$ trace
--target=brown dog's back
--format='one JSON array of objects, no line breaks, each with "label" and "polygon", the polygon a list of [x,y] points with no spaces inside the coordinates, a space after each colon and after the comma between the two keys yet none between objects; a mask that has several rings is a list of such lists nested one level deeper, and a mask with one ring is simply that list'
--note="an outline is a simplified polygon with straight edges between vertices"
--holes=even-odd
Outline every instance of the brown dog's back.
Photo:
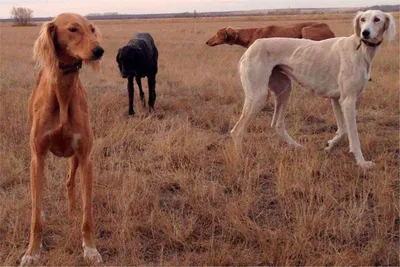
[{"label": "brown dog's back", "polygon": [[321,40],[330,38],[335,37],[333,33],[327,24],[323,23],[309,22],[304,23],[300,23],[291,25],[283,26],[272,25],[264,28],[260,28],[256,30],[253,34],[251,38],[250,44],[252,44],[256,39],[263,38],[283,37],[288,38],[302,38],[314,40]]},{"label": "brown dog's back", "polygon": [[317,23],[303,28],[301,32],[303,38],[318,41],[335,37],[335,35],[331,30],[327,24],[323,23]]}]

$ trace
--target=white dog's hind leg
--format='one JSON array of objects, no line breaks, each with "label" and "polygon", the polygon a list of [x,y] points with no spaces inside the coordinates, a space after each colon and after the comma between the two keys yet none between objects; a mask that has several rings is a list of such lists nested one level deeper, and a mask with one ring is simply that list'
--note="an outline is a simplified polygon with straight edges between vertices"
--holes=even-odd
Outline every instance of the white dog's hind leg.
[{"label": "white dog's hind leg", "polygon": [[271,124],[271,127],[275,127],[279,135],[285,140],[287,144],[302,147],[302,146],[293,139],[290,136],[287,132],[285,126],[284,119],[287,107],[291,92],[291,80],[285,74],[281,72],[279,68],[275,67],[272,72],[269,82],[269,86],[275,95],[275,107],[273,116]]},{"label": "white dog's hind leg", "polygon": [[373,167],[374,163],[370,161],[365,161],[361,150],[359,138],[357,130],[356,119],[356,96],[350,96],[340,100],[340,102],[347,127],[349,140],[350,150],[354,155],[358,165],[363,168],[367,169]]},{"label": "white dog's hind leg", "polygon": [[287,76],[283,74],[279,68],[275,67],[273,69],[270,77],[268,86],[274,93],[275,98],[274,99],[274,111],[271,123],[271,127],[275,127],[278,117],[278,104],[282,101],[279,101],[278,96],[279,98],[280,94],[286,90],[291,90],[291,81]]},{"label": "white dog's hind leg", "polygon": [[247,54],[251,50],[247,50],[239,62],[239,69],[240,77],[245,96],[244,104],[241,116],[239,120],[231,131],[231,135],[235,144],[236,151],[240,156],[242,153],[242,143],[244,134],[250,122],[255,118],[258,113],[264,106],[269,92],[268,88],[269,80],[272,72],[273,66],[263,65],[256,64],[258,57],[250,58]]},{"label": "white dog's hind leg", "polygon": [[275,125],[273,125],[276,129],[278,133],[285,141],[288,145],[292,145],[298,147],[303,147],[302,145],[297,142],[288,134],[286,129],[284,120],[285,118],[285,114],[287,107],[287,106],[291,92],[291,90],[290,86],[287,88],[278,95],[276,97],[275,102],[276,100],[276,104],[275,106],[277,110],[276,113],[277,113],[275,117]]},{"label": "white dog's hind leg", "polygon": [[234,141],[235,147],[238,154],[241,155],[242,153],[242,149],[243,137],[246,130],[249,124],[256,116],[263,107],[265,103],[267,96],[268,90],[265,90],[265,94],[263,94],[254,98],[250,98],[246,97],[243,108],[241,116],[239,120],[231,131],[231,135]]},{"label": "white dog's hind leg", "polygon": [[328,147],[325,148],[325,151],[331,151],[332,148],[347,134],[347,130],[344,117],[340,105],[339,101],[336,99],[332,99],[331,101],[333,108],[335,117],[337,122],[338,130],[336,131],[336,135],[330,140],[328,142]]}]

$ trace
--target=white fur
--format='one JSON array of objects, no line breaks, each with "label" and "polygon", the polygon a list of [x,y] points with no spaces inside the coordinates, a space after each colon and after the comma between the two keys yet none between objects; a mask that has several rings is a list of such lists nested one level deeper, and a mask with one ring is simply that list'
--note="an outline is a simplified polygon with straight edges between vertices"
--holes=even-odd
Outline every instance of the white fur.
[{"label": "white fur", "polygon": [[95,263],[97,264],[102,263],[102,258],[97,249],[96,248],[92,248],[85,246],[84,242],[82,245],[84,252],[84,259],[90,262],[91,263]]},{"label": "white fur", "polygon": [[23,256],[21,260],[20,266],[32,266],[38,263],[38,262],[40,258],[40,254],[39,253],[37,254],[32,256],[26,255]]},{"label": "white fur", "polygon": [[[395,21],[393,16],[389,13],[385,13],[381,11],[377,10],[369,10],[365,12],[358,12],[355,18],[354,24],[359,23],[360,27],[359,26],[360,32],[356,33],[357,35],[361,36],[362,32],[366,30],[370,32],[370,36],[367,40],[378,40],[382,38],[382,30],[384,30],[384,34],[383,36],[385,39],[392,40],[394,39],[396,31]],[[385,30],[385,24],[387,28]]]},{"label": "white fur", "polygon": [[[376,43],[382,41],[385,35],[392,35],[394,24],[393,17],[389,14],[379,11],[359,12],[354,21],[355,34],[351,36],[334,38],[321,41],[314,41],[303,39],[277,38],[259,39],[245,52],[239,63],[240,76],[245,95],[244,105],[241,117],[231,132],[238,153],[242,153],[242,140],[247,127],[264,105],[268,94],[268,86],[275,95],[275,109],[271,126],[276,128],[278,132],[289,145],[301,146],[290,137],[285,128],[284,117],[291,90],[291,80],[297,81],[304,88],[313,91],[317,94],[331,99],[338,126],[338,130],[335,137],[328,142],[328,151],[345,136],[349,136],[350,150],[355,156],[358,165],[364,168],[373,167],[373,162],[365,161],[361,150],[356,123],[356,99],[363,90],[369,79],[372,61],[381,46],[375,47],[368,46],[361,41],[363,29],[367,29],[371,32],[367,42]],[[374,22],[376,15],[384,21]],[[388,19],[388,26],[385,30],[385,19]],[[361,17],[365,18],[364,23],[360,22]]]},{"label": "white fur", "polygon": [[53,130],[49,130],[45,132],[43,137],[46,137],[50,135],[55,131]]},{"label": "white fur", "polygon": [[78,141],[80,140],[81,136],[80,134],[73,134],[72,147],[74,149],[76,149],[78,145]]},{"label": "white fur", "polygon": [[42,223],[46,223],[46,215],[44,211],[42,210],[40,213],[40,217],[42,221]]}]

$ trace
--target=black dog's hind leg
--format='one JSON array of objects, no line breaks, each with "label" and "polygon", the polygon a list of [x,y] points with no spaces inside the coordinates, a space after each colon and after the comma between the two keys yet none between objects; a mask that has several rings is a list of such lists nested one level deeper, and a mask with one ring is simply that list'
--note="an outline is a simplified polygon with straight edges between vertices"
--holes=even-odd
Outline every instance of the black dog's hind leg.
[{"label": "black dog's hind leg", "polygon": [[156,81],[155,76],[148,76],[148,80],[149,94],[149,100],[148,105],[149,103],[149,109],[150,111],[154,111],[154,105],[156,98],[156,90],[155,92]]},{"label": "black dog's hind leg", "polygon": [[146,105],[144,93],[142,89],[141,78],[137,76],[134,78],[136,79],[136,83],[138,84],[140,95],[140,99],[143,104],[143,107],[146,107]]},{"label": "black dog's hind leg", "polygon": [[133,103],[134,99],[134,89],[133,80],[133,76],[129,76],[128,79],[128,86],[127,86],[129,98],[129,115],[134,115],[135,112],[134,111]]}]

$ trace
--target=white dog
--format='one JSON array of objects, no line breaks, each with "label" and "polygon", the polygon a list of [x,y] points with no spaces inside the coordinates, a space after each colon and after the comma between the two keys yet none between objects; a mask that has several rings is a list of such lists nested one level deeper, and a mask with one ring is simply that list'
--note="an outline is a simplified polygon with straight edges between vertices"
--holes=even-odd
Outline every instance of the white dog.
[{"label": "white dog", "polygon": [[360,145],[356,123],[356,102],[358,95],[362,93],[369,79],[372,61],[377,53],[384,38],[393,39],[395,35],[395,23],[392,15],[378,10],[369,10],[365,12],[358,12],[354,20],[354,34],[348,37],[341,37],[318,41],[303,39],[277,38],[259,39],[245,52],[239,63],[240,76],[245,95],[245,101],[241,117],[231,132],[238,153],[242,153],[242,142],[244,133],[249,123],[264,106],[267,97],[268,87],[275,93],[275,109],[271,125],[276,128],[278,132],[288,144],[301,146],[287,134],[284,123],[284,116],[291,89],[291,79],[303,87],[331,100],[338,126],[336,136],[328,142],[327,152],[345,136],[348,135],[350,148],[350,152],[354,153],[358,165],[364,168],[369,168],[373,166],[372,162],[364,160]]}]

